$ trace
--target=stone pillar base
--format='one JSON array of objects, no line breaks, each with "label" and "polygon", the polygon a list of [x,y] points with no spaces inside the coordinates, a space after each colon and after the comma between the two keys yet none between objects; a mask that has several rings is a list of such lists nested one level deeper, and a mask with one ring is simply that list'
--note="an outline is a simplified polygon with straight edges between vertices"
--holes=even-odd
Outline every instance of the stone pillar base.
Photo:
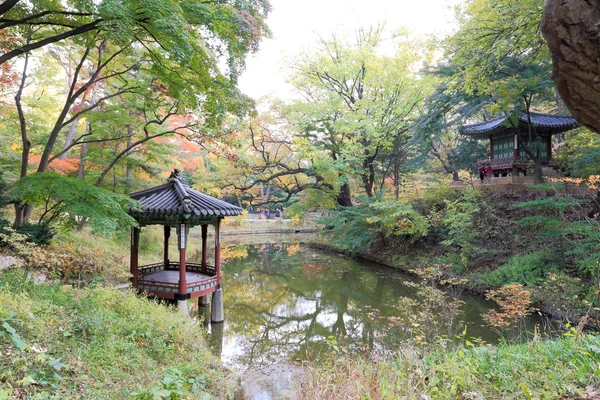
[{"label": "stone pillar base", "polygon": [[211,323],[220,323],[224,322],[224,315],[223,296],[221,287],[212,294]]},{"label": "stone pillar base", "polygon": [[209,295],[205,295],[198,298],[198,306],[201,307],[209,307],[210,305]]}]

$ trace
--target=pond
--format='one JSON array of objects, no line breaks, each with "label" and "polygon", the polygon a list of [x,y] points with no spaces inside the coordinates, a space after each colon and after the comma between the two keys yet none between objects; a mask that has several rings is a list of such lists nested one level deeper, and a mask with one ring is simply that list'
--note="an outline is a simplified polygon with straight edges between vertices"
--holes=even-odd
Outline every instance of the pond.
[{"label": "pond", "polygon": [[[279,363],[304,360],[318,360],[337,349],[341,351],[367,351],[382,355],[391,353],[409,339],[421,343],[443,340],[453,341],[477,338],[487,342],[496,342],[500,334],[486,325],[481,315],[494,305],[480,296],[454,290],[437,291],[414,277],[396,270],[365,261],[358,261],[334,253],[316,250],[299,242],[272,241],[262,243],[231,245],[222,249],[225,323],[210,325],[210,341],[226,366],[241,371]],[[542,321],[532,319],[528,324],[536,324]]]}]

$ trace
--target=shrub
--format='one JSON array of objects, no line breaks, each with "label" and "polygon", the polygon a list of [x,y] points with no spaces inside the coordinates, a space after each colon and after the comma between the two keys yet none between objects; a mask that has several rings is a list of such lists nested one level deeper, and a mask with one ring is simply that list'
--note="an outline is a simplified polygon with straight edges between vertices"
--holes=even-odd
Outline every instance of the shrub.
[{"label": "shrub", "polygon": [[541,251],[522,255],[513,256],[504,264],[497,269],[481,275],[481,280],[489,286],[498,287],[508,284],[522,284],[528,286],[534,286],[539,284],[551,273],[556,273],[559,267],[555,264],[553,254],[548,251]]},{"label": "shrub", "polygon": [[459,247],[460,251],[462,266],[467,266],[477,253],[477,230],[475,226],[474,219],[475,215],[482,211],[482,206],[485,201],[481,192],[476,190],[463,190],[459,199],[452,201],[446,200],[447,211],[442,220],[442,225],[446,230],[445,234],[446,238],[442,243],[447,246]]},{"label": "shrub", "polygon": [[456,201],[460,196],[460,191],[452,188],[446,184],[440,184],[435,186],[429,190],[424,191],[421,196],[420,201],[422,202],[426,212],[445,210],[448,201],[449,202]]},{"label": "shrub", "polygon": [[426,236],[429,226],[426,218],[414,210],[410,203],[391,200],[380,201],[367,198],[361,198],[362,204],[351,207],[345,207],[330,213],[330,216],[321,218],[318,222],[330,228],[325,232],[334,244],[353,252],[368,250],[377,236],[384,238],[392,236],[404,236],[413,240]]},{"label": "shrub", "polygon": [[564,313],[566,317],[571,317],[574,312],[585,312],[585,308],[584,300],[586,287],[579,278],[571,277],[562,273],[548,273],[545,280],[533,290],[534,300]]}]

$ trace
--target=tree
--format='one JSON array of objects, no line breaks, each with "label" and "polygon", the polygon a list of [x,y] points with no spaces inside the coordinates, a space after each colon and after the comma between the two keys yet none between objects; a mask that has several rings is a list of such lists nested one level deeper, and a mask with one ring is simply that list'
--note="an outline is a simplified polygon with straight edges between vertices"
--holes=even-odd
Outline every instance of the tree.
[{"label": "tree", "polygon": [[[19,119],[21,142],[21,164],[18,176],[22,179],[27,176],[31,162],[37,163],[37,173],[49,171],[52,162],[63,166],[71,149],[79,147],[78,175],[82,180],[89,145],[103,149],[103,164],[97,166],[96,186],[100,186],[109,172],[113,171],[113,189],[116,183],[115,166],[133,152],[157,138],[170,135],[205,136],[216,135],[228,114],[244,115],[251,103],[236,90],[237,76],[244,64],[244,55],[255,50],[262,36],[268,33],[264,21],[270,7],[266,0],[205,2],[201,1],[125,1],[118,4],[109,0],[92,3],[71,2],[61,3],[10,1],[0,6],[0,30],[7,38],[1,45],[8,50],[0,58],[0,65],[22,54],[25,58],[15,101]],[[31,87],[35,87],[35,74],[46,67],[45,60],[57,58],[65,69],[68,85],[58,100],[60,107],[57,114],[46,115],[51,127],[33,143],[31,119],[37,114],[25,100]],[[26,223],[32,210],[29,204],[17,203],[15,225]],[[118,103],[131,105],[134,109],[124,114]],[[84,131],[77,130],[81,119],[86,122]],[[31,57],[38,58],[31,72]],[[219,61],[225,61],[226,67],[219,67]],[[118,123],[124,123],[125,129],[118,129]],[[44,149],[37,153],[36,145]]]},{"label": "tree", "polygon": [[326,155],[312,153],[292,134],[293,128],[288,120],[275,109],[267,113],[262,113],[251,119],[243,132],[237,145],[222,154],[221,173],[218,174],[222,188],[232,187],[247,199],[251,205],[278,204],[286,204],[292,200],[297,200],[300,193],[315,195],[319,200],[313,199],[323,206],[334,206],[327,197],[334,197],[339,190],[336,186],[335,172],[331,171],[330,160]]},{"label": "tree", "polygon": [[58,224],[64,229],[76,226],[81,219],[89,219],[93,229],[98,232],[108,233],[113,232],[119,227],[135,225],[135,221],[128,213],[128,209],[135,206],[135,202],[127,196],[113,193],[93,186],[74,178],[62,176],[51,172],[33,174],[19,180],[11,191],[12,195],[23,200],[27,203],[41,208],[38,224],[47,226]]},{"label": "tree", "polygon": [[[67,40],[93,37],[128,42],[133,38],[143,46],[156,42],[162,49],[169,49],[176,60],[186,62],[196,57],[204,58],[203,62],[212,63],[210,51],[227,55],[229,68],[234,75],[243,63],[243,54],[256,49],[259,41],[265,32],[264,19],[271,8],[267,0],[205,2],[194,0],[180,2],[171,0],[166,1],[132,0],[117,2],[106,0],[94,2],[66,1],[62,2],[7,0],[0,7],[0,31],[9,31],[8,37],[15,39],[6,47],[8,51],[0,56],[0,64],[42,47]],[[24,32],[31,31],[31,35],[26,42]]]},{"label": "tree", "polygon": [[302,209],[313,206],[332,207],[336,204],[343,207],[352,206],[352,186],[360,182],[366,196],[375,197],[378,186],[382,191],[386,177],[393,171],[397,183],[401,165],[407,158],[409,144],[412,139],[409,126],[415,116],[424,85],[415,72],[423,54],[423,50],[401,34],[395,38],[396,51],[395,55],[381,55],[381,28],[358,31],[356,43],[335,36],[331,41],[319,40],[319,51],[305,54],[292,66],[294,73],[291,79],[302,99],[288,104],[272,101],[268,112],[262,113],[250,122],[245,135],[246,144],[236,151],[235,164],[240,167],[225,178],[229,185],[251,197],[254,204],[283,203],[302,197]]},{"label": "tree", "polygon": [[600,63],[600,37],[598,33],[598,22],[600,18],[600,6],[599,2],[580,0],[548,0],[546,4],[542,26],[542,31],[552,55],[553,69],[552,77],[561,96],[574,118],[580,123],[600,134],[600,122],[597,117],[600,113],[600,84],[597,80]]},{"label": "tree", "polygon": [[289,110],[289,118],[299,131],[299,137],[316,152],[324,152],[333,160],[332,167],[338,172],[341,182],[338,203],[345,206],[350,205],[350,180],[354,177],[360,179],[365,193],[370,197],[375,197],[377,165],[386,152],[397,155],[396,161],[400,160],[400,148],[406,146],[410,139],[409,126],[421,98],[423,89],[421,80],[412,71],[423,55],[423,50],[403,36],[396,38],[397,52],[394,56],[381,55],[381,27],[357,31],[355,43],[336,37],[329,41],[321,39],[319,51],[304,55],[293,67],[296,72],[291,81],[305,100],[294,103]]},{"label": "tree", "polygon": [[414,129],[416,133],[426,145],[426,150],[431,157],[439,162],[444,172],[452,175],[453,181],[459,181],[459,170],[471,170],[475,168],[477,160],[487,158],[487,150],[482,143],[459,134],[457,127],[480,112],[482,108],[485,113],[484,105],[489,101],[487,96],[470,95],[461,88],[453,84],[452,80],[456,73],[453,69],[442,66],[437,71],[431,72],[438,82],[436,89],[425,101],[424,111],[417,119]]}]

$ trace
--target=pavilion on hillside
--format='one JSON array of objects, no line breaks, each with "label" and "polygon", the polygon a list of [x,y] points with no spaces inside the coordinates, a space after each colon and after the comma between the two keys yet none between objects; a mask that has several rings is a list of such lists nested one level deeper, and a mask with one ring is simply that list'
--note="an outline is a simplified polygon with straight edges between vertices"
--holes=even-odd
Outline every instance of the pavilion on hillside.
[{"label": "pavilion on hillside", "polygon": [[535,137],[540,137],[539,144],[535,150],[543,167],[558,168],[558,164],[552,159],[552,135],[565,132],[580,126],[575,119],[569,116],[565,116],[534,113],[529,113],[529,119],[527,113],[523,112],[519,118],[516,127],[511,124],[506,116],[480,123],[461,127],[459,133],[480,140],[490,140],[489,160],[478,160],[478,165],[490,163],[494,177],[513,176],[526,176],[526,170],[529,166],[530,158],[521,146],[521,142],[527,141],[529,134],[529,121],[531,121],[531,129]]},{"label": "pavilion on hillside", "polygon": [[[224,322],[221,282],[220,253],[220,224],[223,217],[242,214],[242,209],[238,207],[191,189],[179,170],[175,169],[165,184],[130,194],[133,199],[138,201],[141,207],[137,209],[131,209],[130,213],[140,225],[131,229],[131,247],[130,270],[133,287],[150,296],[162,299],[177,300],[178,307],[184,311],[188,299],[199,299],[199,306],[208,306],[208,295],[212,294],[212,302],[211,318],[212,322]],[[164,256],[162,262],[140,266],[138,264],[139,241],[142,228],[148,225],[162,225],[164,229]],[[201,263],[187,262],[186,258],[189,230],[194,225],[201,225],[202,255]],[[213,225],[215,236],[215,254],[214,265],[209,265],[207,258],[207,237],[208,225]],[[169,241],[173,227],[178,238],[179,261],[170,261],[169,250]]]}]

